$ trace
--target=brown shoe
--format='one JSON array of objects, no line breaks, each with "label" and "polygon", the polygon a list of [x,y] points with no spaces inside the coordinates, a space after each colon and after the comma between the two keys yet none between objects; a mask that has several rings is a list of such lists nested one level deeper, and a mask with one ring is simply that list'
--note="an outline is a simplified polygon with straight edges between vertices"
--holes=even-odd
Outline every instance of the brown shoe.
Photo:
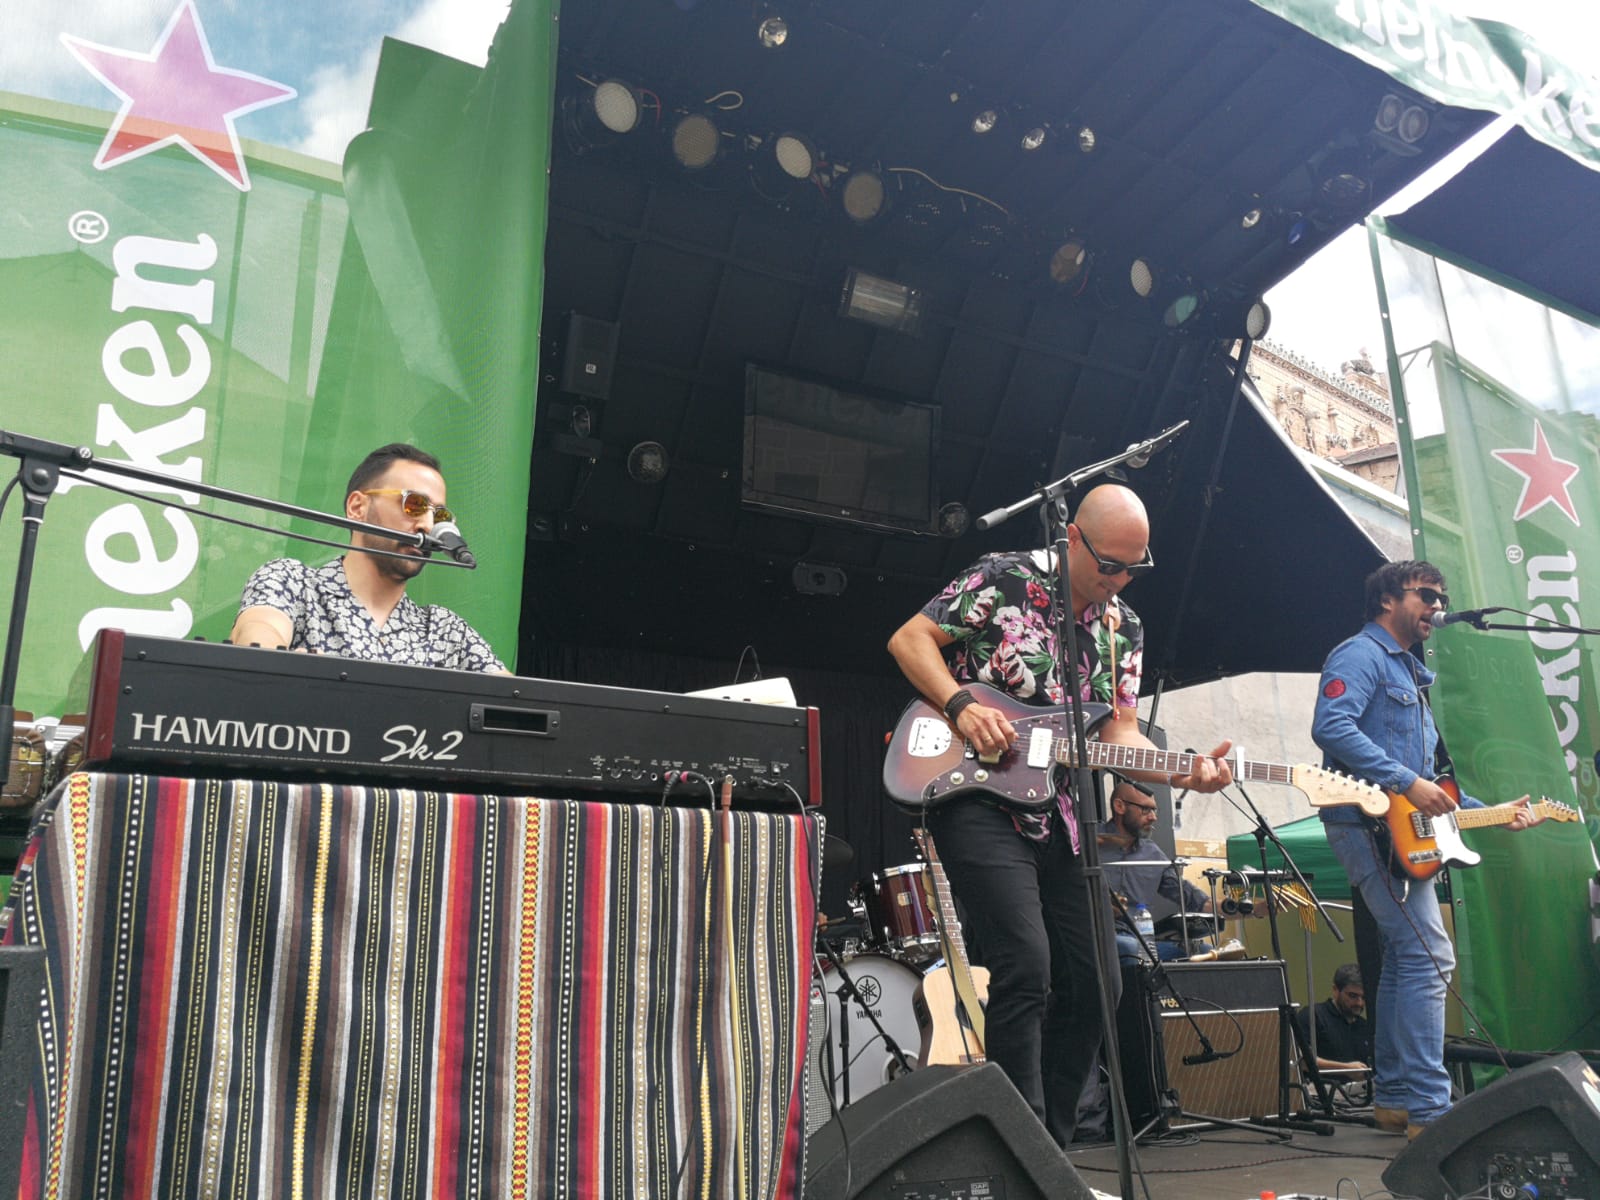
[{"label": "brown shoe", "polygon": [[1377,1129],[1383,1132],[1396,1134],[1409,1133],[1409,1129],[1418,1127],[1408,1127],[1408,1113],[1404,1110],[1375,1106],[1373,1110],[1374,1121]]},{"label": "brown shoe", "polygon": [[1408,1123],[1405,1131],[1408,1141],[1413,1141],[1428,1127],[1424,1124]]}]

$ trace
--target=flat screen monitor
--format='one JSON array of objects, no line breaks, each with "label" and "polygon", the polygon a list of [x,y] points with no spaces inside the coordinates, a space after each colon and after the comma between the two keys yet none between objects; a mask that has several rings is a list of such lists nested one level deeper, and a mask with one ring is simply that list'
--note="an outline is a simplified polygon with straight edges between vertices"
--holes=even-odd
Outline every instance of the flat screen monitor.
[{"label": "flat screen monitor", "polygon": [[848,391],[828,383],[749,364],[747,368],[742,498],[747,505],[885,529],[927,534],[937,533],[935,477],[940,412],[935,406]]}]

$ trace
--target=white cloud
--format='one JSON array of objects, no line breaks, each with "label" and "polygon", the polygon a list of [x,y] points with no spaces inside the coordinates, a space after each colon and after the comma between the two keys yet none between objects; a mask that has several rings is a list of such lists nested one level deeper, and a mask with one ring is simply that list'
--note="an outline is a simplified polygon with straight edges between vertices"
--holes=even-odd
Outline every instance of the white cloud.
[{"label": "white cloud", "polygon": [[0,0],[0,89],[104,106],[105,88],[86,72],[60,41],[64,32],[101,45],[147,49],[153,45],[173,13],[174,0],[67,0],[63,3],[51,3],[47,0]]},{"label": "white cloud", "polygon": [[[381,35],[375,33],[367,50],[357,62],[326,64],[316,69],[301,96],[300,107],[306,132],[293,149],[326,160],[340,162],[350,139],[365,128],[378,63]],[[508,9],[507,0],[427,0],[388,34],[392,37],[480,66],[486,62],[489,46]]]}]

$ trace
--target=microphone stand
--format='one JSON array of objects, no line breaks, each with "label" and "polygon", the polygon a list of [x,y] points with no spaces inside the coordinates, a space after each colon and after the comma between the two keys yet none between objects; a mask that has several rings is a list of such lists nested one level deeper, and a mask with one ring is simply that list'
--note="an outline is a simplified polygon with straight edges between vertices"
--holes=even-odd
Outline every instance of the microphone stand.
[{"label": "microphone stand", "polygon": [[1109,1074],[1120,1196],[1133,1196],[1131,1145],[1125,1088],[1116,1030],[1116,1005],[1106,964],[1117,961],[1107,895],[1100,866],[1096,830],[1103,807],[1099,775],[1089,769],[1078,652],[1077,615],[1074,611],[1067,551],[1068,497],[1088,481],[1122,464],[1147,459],[1180,435],[1190,422],[1182,421],[1143,443],[1137,443],[1121,453],[1068,474],[1022,498],[977,518],[976,527],[983,532],[1038,504],[1041,520],[1047,531],[1054,525],[1053,546],[1056,564],[1057,675],[1064,689],[1073,748],[1071,792],[1077,821],[1096,963],[1095,970],[1102,1023],[1102,1048]]},{"label": "microphone stand", "polygon": [[853,998],[901,1069],[909,1073],[915,1066],[882,1024],[846,970],[841,959],[828,941],[822,938],[820,944],[842,982],[837,994],[840,1001],[841,1015],[841,1076],[829,1080],[830,1096],[836,1083],[842,1083],[843,1100],[839,1102],[840,1108],[849,1104],[849,1079],[852,1063],[849,1053],[847,996]]},{"label": "microphone stand", "polygon": [[[1600,635],[1600,629],[1583,627],[1540,617],[1536,614],[1505,606],[1490,606],[1485,608],[1440,615],[1455,617],[1436,624],[1436,628],[1442,629],[1454,624],[1465,624],[1479,630],[1496,630],[1526,632],[1565,632],[1584,635]],[[1503,612],[1510,612],[1542,623],[1538,625],[1520,625],[1485,621],[1485,615]]]},{"label": "microphone stand", "polygon": [[[0,429],[0,454],[21,460],[18,475],[24,499],[23,522],[3,663],[0,667],[0,733],[9,743],[15,723],[15,690],[37,545],[47,503],[58,487],[61,475],[149,501],[148,496],[107,483],[90,472],[106,473],[138,481],[159,484],[172,491],[193,493],[348,530],[362,532],[421,549],[438,549],[426,534],[404,532],[171,475],[127,463],[97,459],[89,446],[74,446]],[[291,530],[271,528],[198,509],[185,509],[191,513],[309,542],[338,545]],[[10,754],[0,755],[0,787],[9,780]],[[366,554],[400,556],[392,552],[363,548]],[[434,560],[450,566],[466,566],[446,558]]]},{"label": "microphone stand", "polygon": [[[1267,859],[1266,845],[1269,840],[1277,850],[1287,870],[1300,885],[1337,941],[1343,944],[1344,936],[1296,863],[1288,849],[1240,783],[1236,779],[1234,785],[1256,822],[1252,832],[1257,844],[1274,959],[1281,965],[1284,961],[1277,918],[1277,903]],[[1292,1018],[1285,977],[1285,990],[1279,1006],[1279,1113],[1275,1116],[1262,1117],[1259,1123],[1278,1127],[1308,1129],[1322,1136],[1332,1136],[1332,1124],[1314,1119],[1307,1114],[1293,1114],[1290,1110],[1289,1055],[1292,1042],[1304,1063],[1307,1057],[1307,1049],[1297,1024]],[[1320,1085],[1314,1058],[1311,1058],[1311,1072]]]}]

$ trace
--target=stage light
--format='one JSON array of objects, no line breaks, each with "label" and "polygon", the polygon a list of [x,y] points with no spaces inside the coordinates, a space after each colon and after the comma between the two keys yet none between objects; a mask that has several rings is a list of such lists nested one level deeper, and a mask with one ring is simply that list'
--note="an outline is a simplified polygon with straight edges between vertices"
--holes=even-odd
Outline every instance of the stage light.
[{"label": "stage light", "polygon": [[1085,243],[1077,236],[1070,236],[1056,245],[1051,254],[1048,266],[1048,276],[1053,283],[1059,286],[1066,286],[1078,281],[1080,287],[1088,262],[1088,252]]},{"label": "stage light", "polygon": [[781,171],[791,179],[797,181],[808,180],[814,172],[817,156],[815,148],[808,138],[794,133],[785,133],[777,136],[772,143],[772,157]]},{"label": "stage light", "polygon": [[971,269],[980,270],[988,267],[1011,240],[1012,228],[1008,218],[1002,211],[988,204],[975,203],[962,206],[967,209],[966,221],[950,240],[947,247],[951,257]]},{"label": "stage light", "polygon": [[1287,245],[1294,246],[1300,243],[1309,233],[1311,229],[1310,219],[1302,215],[1297,215],[1289,226],[1286,236]]},{"label": "stage light", "polygon": [[1087,126],[1083,126],[1079,130],[1077,136],[1078,149],[1085,154],[1091,153],[1096,149],[1097,140],[1093,129]]},{"label": "stage light", "polygon": [[1142,299],[1148,299],[1154,292],[1159,282],[1160,274],[1156,267],[1143,257],[1137,257],[1131,261],[1128,277],[1129,284],[1135,295]]},{"label": "stage light", "polygon": [[1167,327],[1176,329],[1185,325],[1203,308],[1205,301],[1205,294],[1190,282],[1184,281],[1175,285],[1176,293],[1163,307],[1163,322]]},{"label": "stage light", "polygon": [[606,79],[597,84],[569,94],[562,101],[563,123],[569,146],[576,154],[613,142],[637,129],[641,118],[642,94],[630,84],[617,79]]},{"label": "stage light", "polygon": [[779,15],[768,15],[761,20],[757,27],[757,34],[761,47],[774,50],[784,45],[789,35],[789,31],[786,21]]},{"label": "stage light", "polygon": [[668,474],[669,464],[667,450],[657,441],[644,441],[635,445],[629,453],[626,468],[631,479],[642,484],[653,484],[661,482]]},{"label": "stage light", "polygon": [[938,516],[938,526],[940,535],[947,538],[957,538],[966,532],[970,523],[970,514],[966,506],[956,501],[945,503],[940,509]]},{"label": "stage light", "polygon": [[1042,126],[1035,126],[1027,131],[1022,138],[1020,143],[1022,151],[1031,153],[1042,147],[1047,138],[1047,130]]},{"label": "stage light", "polygon": [[1254,229],[1261,223],[1264,214],[1259,207],[1252,207],[1243,214],[1240,221],[1241,228],[1248,230]]},{"label": "stage light", "polygon": [[1371,189],[1370,166],[1366,155],[1355,147],[1343,147],[1330,150],[1313,159],[1314,195],[1321,206],[1334,212],[1352,214],[1364,208]]},{"label": "stage light", "polygon": [[888,205],[887,187],[883,174],[876,169],[864,169],[850,172],[839,187],[841,207],[848,217],[857,224],[869,224],[885,214]]},{"label": "stage light", "polygon": [[891,201],[895,212],[888,223],[889,230],[897,238],[920,248],[931,249],[938,245],[952,232],[964,209],[959,196],[942,189],[917,172],[905,171],[891,171]]},{"label": "stage light", "polygon": [[722,152],[724,140],[717,122],[708,113],[697,112],[681,115],[672,126],[670,137],[671,152],[676,163],[687,171],[701,171],[714,164]]},{"label": "stage light", "polygon": [[1402,155],[1413,155],[1420,152],[1418,144],[1427,134],[1431,125],[1432,114],[1427,102],[1387,92],[1380,102],[1373,121],[1373,137],[1391,152]]},{"label": "stage light", "polygon": [[983,108],[973,116],[971,123],[972,132],[979,135],[983,135],[992,132],[999,122],[999,112],[993,108]]},{"label": "stage light", "polygon": [[1263,338],[1270,327],[1271,313],[1264,300],[1259,298],[1219,302],[1212,305],[1208,322],[1217,335],[1232,340],[1244,337],[1254,341]]},{"label": "stage light", "polygon": [[893,331],[916,335],[920,330],[924,315],[924,296],[921,290],[906,284],[867,273],[857,268],[849,268],[841,293],[839,311],[840,315]]}]

